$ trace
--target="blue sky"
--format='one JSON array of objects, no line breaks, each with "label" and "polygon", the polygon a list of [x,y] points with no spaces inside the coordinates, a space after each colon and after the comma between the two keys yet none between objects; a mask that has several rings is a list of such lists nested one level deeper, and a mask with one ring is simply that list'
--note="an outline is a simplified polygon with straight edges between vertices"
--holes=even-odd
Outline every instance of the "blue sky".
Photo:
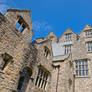
[{"label": "blue sky", "polygon": [[80,33],[85,26],[87,24],[92,25],[92,0],[0,0],[0,11],[3,13],[5,13],[7,8],[12,8],[27,9],[31,9],[32,22],[33,24],[34,35],[33,39],[40,37],[46,37],[49,32],[53,30],[56,35],[58,38],[63,34],[65,30],[69,27],[76,33]]}]

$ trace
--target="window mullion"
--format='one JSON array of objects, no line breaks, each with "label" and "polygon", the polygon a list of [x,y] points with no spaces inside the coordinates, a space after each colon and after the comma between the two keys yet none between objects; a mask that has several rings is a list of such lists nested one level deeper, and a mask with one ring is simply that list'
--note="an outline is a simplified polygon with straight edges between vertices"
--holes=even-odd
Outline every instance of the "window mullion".
[{"label": "window mullion", "polygon": [[20,30],[23,25],[23,23],[22,23],[19,28],[18,30]]}]

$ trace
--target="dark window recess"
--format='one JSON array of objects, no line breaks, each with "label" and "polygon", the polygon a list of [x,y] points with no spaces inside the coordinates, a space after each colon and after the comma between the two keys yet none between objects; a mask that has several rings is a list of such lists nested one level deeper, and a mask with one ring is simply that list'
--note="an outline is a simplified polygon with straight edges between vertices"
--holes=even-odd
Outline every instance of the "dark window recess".
[{"label": "dark window recess", "polygon": [[25,92],[27,87],[32,74],[32,70],[31,69],[27,67],[28,68],[24,68],[20,73],[20,76],[17,89],[18,91],[19,92]]},{"label": "dark window recess", "polygon": [[49,48],[45,46],[44,49],[44,56],[46,56],[46,58],[49,58],[50,54],[50,52]]},{"label": "dark window recess", "polygon": [[14,58],[10,55],[6,53],[5,53],[2,55],[3,61],[0,67],[1,70],[4,70],[6,66],[7,66],[9,62],[14,61],[12,59]]},{"label": "dark window recess", "polygon": [[28,25],[21,16],[18,16],[18,20],[19,19],[17,23],[16,24],[16,28],[21,32],[23,32],[26,27],[28,27]]},{"label": "dark window recess", "polygon": [[17,89],[20,90],[21,90],[25,77],[23,76],[21,76],[19,80],[19,84]]},{"label": "dark window recess", "polygon": [[76,39],[78,42],[79,38],[79,35],[77,35]]}]

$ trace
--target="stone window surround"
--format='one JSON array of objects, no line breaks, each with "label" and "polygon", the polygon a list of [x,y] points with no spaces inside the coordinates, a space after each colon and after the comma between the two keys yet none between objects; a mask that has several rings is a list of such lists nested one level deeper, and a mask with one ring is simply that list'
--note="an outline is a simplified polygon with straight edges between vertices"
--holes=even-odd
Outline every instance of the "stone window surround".
[{"label": "stone window surround", "polygon": [[69,54],[71,51],[72,45],[64,45],[65,49],[65,55]]},{"label": "stone window surround", "polygon": [[66,33],[65,36],[65,40],[67,41],[71,41],[72,39],[72,33]]},{"label": "stone window surround", "polygon": [[[0,55],[0,59],[1,57],[0,62],[0,70],[2,70],[2,71],[7,67],[10,62],[13,62],[13,57],[7,53],[3,53],[1,54]],[[2,60],[1,61],[1,59],[2,59]]]},{"label": "stone window surround", "polygon": [[[21,91],[24,86],[26,86],[25,91],[28,90],[29,90],[29,85],[25,85],[23,84],[27,82],[27,84],[28,84],[31,78],[31,81],[33,81],[32,74],[33,74],[32,69],[30,66],[26,66],[18,73],[20,74],[18,83],[17,88],[18,91]],[[28,81],[25,81],[26,80]]]},{"label": "stone window surround", "polygon": [[87,48],[87,53],[92,53],[92,41],[88,41],[85,43]]},{"label": "stone window surround", "polygon": [[[37,77],[35,81],[35,86],[36,86],[41,89],[47,90],[48,83],[51,81],[49,81],[50,77],[50,72],[44,68],[44,67],[40,65],[39,67],[38,65],[38,72]],[[44,75],[45,73],[45,77]],[[42,71],[39,71],[40,70]],[[44,73],[41,73],[42,72]],[[44,85],[44,83],[45,83],[45,84]]]},{"label": "stone window surround", "polygon": [[86,30],[85,32],[85,36],[88,37],[92,37],[92,29],[90,30]]},{"label": "stone window surround", "polygon": [[[78,59],[80,60],[75,60],[74,63],[75,73],[74,73],[77,79],[78,78],[82,78],[89,77],[89,69],[88,64],[89,60],[87,59]],[[76,62],[80,62],[82,62],[80,64],[78,63],[77,68],[77,70],[76,67]],[[82,75],[82,74],[84,70],[84,74],[87,70],[87,74]],[[83,68],[85,69],[79,69],[79,68],[79,64],[81,68],[85,67]],[[84,62],[83,61],[88,63],[85,64],[81,64]],[[78,71],[78,75],[76,75],[76,70]],[[79,71],[81,71],[81,75],[79,75]],[[85,68],[86,65],[88,67]]]},{"label": "stone window surround", "polygon": [[[21,16],[17,16],[17,18],[16,25],[17,23],[20,24],[19,28],[16,28],[21,32],[23,32],[26,27],[27,29],[28,25],[25,21]],[[22,30],[20,29],[23,28]]]},{"label": "stone window surround", "polygon": [[50,55],[50,51],[48,47],[46,46],[44,46],[44,56],[48,59]]}]

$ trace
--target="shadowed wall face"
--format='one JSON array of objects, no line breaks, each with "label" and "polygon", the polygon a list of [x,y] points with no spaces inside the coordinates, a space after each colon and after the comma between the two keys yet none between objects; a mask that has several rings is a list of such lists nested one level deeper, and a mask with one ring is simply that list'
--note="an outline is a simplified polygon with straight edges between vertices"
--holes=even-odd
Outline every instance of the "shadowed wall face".
[{"label": "shadowed wall face", "polygon": [[20,76],[18,86],[17,90],[18,88],[18,92],[26,92],[29,82],[31,78],[32,72],[30,69],[26,69],[26,68],[21,71],[23,72],[20,72]]}]

